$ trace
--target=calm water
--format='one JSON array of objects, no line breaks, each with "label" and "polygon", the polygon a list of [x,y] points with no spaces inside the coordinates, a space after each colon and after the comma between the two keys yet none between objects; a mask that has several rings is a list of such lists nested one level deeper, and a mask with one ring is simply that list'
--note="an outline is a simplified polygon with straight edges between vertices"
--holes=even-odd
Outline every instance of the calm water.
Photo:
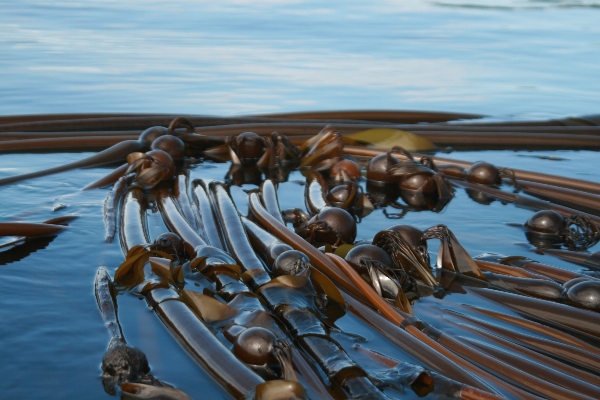
[{"label": "calm water", "polygon": [[591,0],[563,0],[532,1],[518,0],[382,1],[375,5],[353,0],[330,6],[316,1],[244,0],[163,2],[153,0],[91,1],[1,0],[0,11],[0,114],[124,111],[208,114],[233,114],[325,109],[417,109],[474,112],[503,117],[544,117],[596,113],[600,90],[600,2]]},{"label": "calm water", "polygon": [[[315,1],[180,1],[175,5],[157,1],[0,1],[0,115],[50,113],[107,112],[158,112],[220,115],[324,109],[417,109],[483,113],[499,118],[541,118],[598,113],[600,86],[600,1],[501,1],[381,2],[374,7],[352,0],[341,6],[327,6]],[[105,244],[101,205],[109,190],[78,192],[81,187],[106,173],[107,169],[88,169],[1,187],[1,221],[42,221],[58,215],[78,214],[70,229],[30,254],[0,253],[0,398],[107,398],[100,383],[99,367],[108,339],[93,296],[93,280],[98,266],[105,265],[112,273],[123,259],[118,243]],[[504,225],[508,222],[523,223],[532,212],[495,202],[488,207],[474,203],[460,190],[443,213],[413,212],[401,221],[423,228],[439,223],[448,224],[471,255],[487,252],[533,256],[521,230]],[[193,396],[227,397],[181,349],[151,311],[133,295],[119,296],[119,310],[126,338],[147,353],[154,375]],[[591,166],[597,164],[597,152],[454,152],[450,157],[473,161],[483,159],[502,165],[600,181]],[[85,153],[40,155],[0,155],[0,177],[84,158]],[[378,210],[366,218],[359,231],[359,239],[365,239],[392,223]],[[298,175],[283,185],[282,207],[297,207]],[[194,177],[223,179],[225,166],[203,165],[193,170]],[[571,267],[554,259],[535,255],[536,259],[567,268]],[[240,188],[232,190],[242,210],[246,209]],[[537,156],[558,156],[562,160],[543,160]],[[346,319],[340,326],[354,326]]]}]

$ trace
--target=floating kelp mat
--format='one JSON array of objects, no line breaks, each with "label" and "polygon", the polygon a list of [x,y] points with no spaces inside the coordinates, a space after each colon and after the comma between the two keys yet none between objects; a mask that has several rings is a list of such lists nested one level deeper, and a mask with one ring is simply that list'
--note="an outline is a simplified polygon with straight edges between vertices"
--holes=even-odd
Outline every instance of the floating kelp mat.
[{"label": "floating kelp mat", "polygon": [[[117,202],[115,239],[107,241],[106,197],[125,198],[125,194],[114,194],[113,183],[89,190],[81,190],[126,162],[124,157],[106,165],[71,169],[0,186],[2,223],[38,223],[60,219],[61,232],[33,237],[0,236],[0,324],[2,390],[6,398],[110,398],[110,387],[103,386],[100,368],[110,337],[98,308],[94,286],[98,268],[105,267],[111,280],[124,260],[129,239],[123,239],[122,200]],[[202,180],[207,186],[209,196],[217,196],[220,189],[213,183],[221,181],[240,215],[252,217],[252,194],[264,190],[262,184],[268,177],[274,181],[280,210],[299,209],[310,214],[305,201],[307,186],[313,182],[308,168],[295,168],[277,175],[270,170],[236,166],[227,160],[231,153],[222,146],[208,155],[203,150],[223,145],[225,137],[253,130],[268,136],[274,129],[299,145],[329,123],[346,137],[346,148],[382,145],[381,139],[369,144],[362,131],[377,129],[380,136],[393,129],[392,139],[399,140],[399,132],[411,132],[437,145],[433,149],[423,140],[411,153],[467,162],[485,161],[498,166],[600,183],[593,167],[597,158],[595,120],[587,118],[552,124],[518,124],[522,142],[510,143],[510,125],[466,123],[467,114],[429,117],[432,122],[410,125],[428,117],[423,113],[400,119],[397,114],[362,114],[363,120],[344,113],[280,116],[281,122],[270,116],[225,119],[198,117],[189,118],[195,127],[180,126],[178,136],[208,134],[208,138],[185,161],[190,203],[195,206],[193,191]],[[597,372],[598,334],[573,325],[574,321],[555,321],[511,305],[485,293],[512,293],[510,288],[480,288],[495,281],[488,277],[483,284],[463,270],[435,268],[441,240],[428,240],[431,273],[444,292],[428,293],[416,275],[407,274],[420,286],[421,297],[412,299],[412,309],[400,312],[410,321],[410,312],[429,328],[412,323],[449,350],[510,387],[523,387],[533,372],[525,370],[523,381],[496,373],[482,358],[495,359],[510,365],[528,357],[555,370],[564,364],[567,376],[581,370],[580,380]],[[506,196],[526,196],[523,191],[515,193],[507,178],[499,188],[506,197],[454,183],[451,198],[440,207],[412,205],[403,197],[372,186],[365,177],[369,159],[347,151],[345,157],[359,162],[363,176],[355,180],[361,194],[380,192],[379,202],[371,198],[372,209],[353,211],[357,229],[353,244],[369,243],[383,230],[394,225],[410,225],[422,230],[444,224],[471,258],[484,255],[496,261],[504,256],[524,257],[594,279],[593,258],[587,267],[569,261],[569,257],[584,261],[600,249],[593,243],[576,251],[562,243],[541,244],[523,227],[541,203],[508,201]],[[331,300],[338,296],[323,286],[330,303],[317,317],[326,327],[329,342],[337,344],[381,394],[396,398],[445,398],[444,385],[450,385],[431,366],[436,362],[428,354],[402,344],[402,328],[377,329],[354,312],[361,307],[374,311],[368,300],[340,291],[347,300],[345,313],[331,311]],[[4,141],[12,141],[0,155],[0,179],[30,173],[87,159],[106,147],[127,140],[135,140],[144,129],[154,125],[168,126],[176,116],[90,116],[50,118],[14,118],[0,123],[0,129],[11,134],[0,138],[0,150]],[[240,394],[213,376],[177,342],[182,339],[148,307],[149,294],[139,289],[125,290],[121,285],[116,300],[123,339],[146,354],[153,378],[194,398],[229,398]],[[315,352],[310,352],[309,334],[293,333],[282,312],[273,312],[294,348],[299,349],[324,391],[337,398],[353,393],[341,383],[332,383]],[[510,322],[523,319],[571,336],[574,342],[597,350],[589,359],[562,358],[541,348],[551,333]],[[151,240],[170,229],[158,194],[151,195],[145,215],[147,234]],[[68,139],[51,152],[27,140],[46,140],[86,137],[114,137],[106,142],[83,141],[72,148]],[[205,315],[207,325],[224,347],[233,349],[232,333]],[[422,392],[411,386],[417,372],[431,373],[438,388]],[[173,274],[171,286],[208,294],[211,282],[187,280],[184,288]],[[550,302],[549,314],[571,306],[574,317],[597,314],[593,311],[565,304],[564,293],[561,301]],[[138,182],[140,193],[151,194],[156,188],[176,186],[177,177],[152,187]],[[457,123],[444,120],[460,118],[468,133],[451,138]],[[259,274],[243,279],[249,286],[265,284]],[[267,377],[282,379],[276,367],[273,373],[256,373],[260,383]],[[548,389],[518,389],[545,397],[553,397]],[[558,140],[552,144],[539,138],[544,128]],[[316,243],[331,252],[338,244]],[[573,147],[558,150],[573,135]],[[489,135],[474,144],[468,138]],[[228,303],[225,294],[216,294],[217,300]],[[314,398],[320,392],[314,388],[306,391]],[[510,389],[496,393],[510,397]],[[287,222],[287,229],[294,230],[293,222]],[[264,302],[276,301],[266,295]],[[331,174],[319,172],[327,180]]]}]

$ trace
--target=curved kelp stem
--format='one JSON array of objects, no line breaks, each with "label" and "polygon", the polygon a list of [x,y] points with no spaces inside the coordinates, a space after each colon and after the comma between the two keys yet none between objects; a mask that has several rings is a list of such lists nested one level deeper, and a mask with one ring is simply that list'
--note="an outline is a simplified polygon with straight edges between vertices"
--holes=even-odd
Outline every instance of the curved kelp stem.
[{"label": "curved kelp stem", "polygon": [[39,171],[3,178],[0,179],[0,186],[21,181],[23,180],[45,176],[73,169],[101,165],[111,163],[124,161],[128,154],[133,152],[137,152],[149,150],[149,144],[138,140],[128,140],[122,141],[107,149],[87,158],[63,165],[54,167]]},{"label": "curved kelp stem", "polygon": [[146,207],[144,194],[140,188],[132,187],[126,192],[122,198],[122,202],[120,214],[120,241],[124,253],[135,246],[141,245],[143,246],[149,244],[149,237],[146,219]]},{"label": "curved kelp stem", "polygon": [[175,179],[174,192],[173,190],[174,195],[177,200],[183,215],[186,220],[191,226],[194,230],[199,231],[199,222],[197,221],[195,213],[193,212],[190,200],[188,193],[188,185],[189,173],[186,171],[178,174]]},{"label": "curved kelp stem", "polygon": [[181,238],[184,241],[185,251],[188,256],[193,258],[196,253],[196,248],[199,246],[204,246],[207,244],[194,230],[178,210],[175,201],[167,188],[162,188],[157,191],[157,202],[165,223],[169,228],[172,231],[176,232]]},{"label": "curved kelp stem", "polygon": [[209,184],[209,188],[215,201],[216,211],[220,224],[221,231],[226,242],[230,253],[236,259],[246,272],[248,276],[250,286],[254,289],[259,287],[263,284],[270,280],[267,272],[263,264],[256,256],[254,251],[250,245],[236,208],[223,184],[214,181]]},{"label": "curved kelp stem", "polygon": [[114,183],[124,176],[127,171],[129,167],[129,163],[126,163],[118,167],[105,176],[85,186],[82,190],[89,190],[103,187]]},{"label": "curved kelp stem", "polygon": [[260,191],[261,193],[261,199],[267,211],[276,219],[281,223],[284,223],[282,218],[278,200],[277,195],[277,189],[275,185],[272,180],[266,179],[261,185]]},{"label": "curved kelp stem", "polygon": [[115,184],[106,198],[103,205],[105,230],[105,238],[106,242],[111,242],[116,234],[117,224],[117,217],[119,202],[126,188],[126,178],[120,177]]},{"label": "curved kelp stem", "polygon": [[[246,279],[252,286],[256,287],[269,306],[285,323],[296,341],[318,364],[331,381],[333,386],[350,398],[361,397],[377,399],[387,398],[368,378],[367,373],[351,359],[345,351],[334,341],[329,336],[329,329],[320,319],[315,311],[319,306],[315,304],[307,308],[301,294],[295,287],[284,283],[282,288],[277,280],[272,281],[267,273],[247,266],[262,265],[255,254],[255,252],[239,255]],[[229,227],[225,235],[228,242],[228,247],[238,249],[249,246],[248,239],[243,231],[243,227],[233,203],[222,186],[213,182],[211,188],[215,193],[219,208],[218,214],[221,221],[225,221]],[[297,299],[287,297],[283,298],[280,294],[282,290],[294,294]],[[303,279],[294,279],[294,276],[289,276],[292,281],[303,282]],[[317,293],[313,291],[312,298],[313,303]],[[310,275],[318,273],[314,270]]]},{"label": "curved kelp stem", "polygon": [[[248,308],[251,298],[245,297],[245,293],[251,292],[245,284],[239,280],[240,268],[232,265],[236,262],[228,255],[213,247],[200,245],[196,247],[196,254],[192,264],[210,280],[217,283],[218,295],[229,301],[231,307],[242,307],[231,315],[237,314],[228,329],[220,322],[216,329],[225,331],[229,329],[232,333],[224,333],[227,337],[240,335],[241,324],[247,328],[255,326],[264,327],[274,332],[278,338],[287,338],[270,315],[262,311],[262,306]],[[307,386],[308,392],[315,394],[320,398],[326,398],[330,396],[322,390],[322,385],[319,380],[297,350],[292,350],[292,362],[299,372],[302,380]],[[182,237],[191,231],[191,227],[185,227],[186,222],[182,216],[176,216],[177,211],[168,197],[161,196],[159,206],[171,229]],[[221,308],[225,307],[216,300],[212,300],[212,306],[207,304],[208,298],[198,293],[194,294],[188,291],[184,291],[184,299],[195,304],[195,311],[205,320],[210,319],[211,313],[215,315],[210,309],[217,305]],[[194,281],[197,277],[197,272],[188,271],[184,273],[186,280]],[[171,203],[171,205],[164,204],[160,205],[160,203]],[[184,271],[188,268],[184,264]],[[237,273],[234,268],[238,268]]]},{"label": "curved kelp stem", "polygon": [[310,258],[312,263],[324,273],[332,280],[361,299],[364,299],[364,295],[348,277],[340,271],[338,267],[329,259],[323,254],[295,233],[289,230],[285,225],[281,224],[266,211],[260,202],[257,194],[251,193],[249,198],[251,211],[255,218],[269,231],[277,237],[283,242],[289,245],[296,250],[303,252]]},{"label": "curved kelp stem", "polygon": [[202,226],[199,232],[202,234],[202,227],[204,230],[204,235],[201,235],[206,239],[207,243],[224,251],[225,247],[220,236],[220,231],[217,225],[216,218],[212,209],[210,200],[207,193],[208,182],[202,180],[194,182],[194,199],[196,207],[194,207],[200,221],[202,221]]},{"label": "curved kelp stem", "polygon": [[[151,272],[138,287],[142,287],[142,291],[150,305],[173,335],[193,358],[235,397],[241,397],[264,381],[235,357],[214,335],[207,326],[200,321],[192,310],[185,302],[173,286]],[[145,209],[143,205],[143,199],[130,195],[125,198],[121,222],[124,239],[122,241],[130,254],[142,240],[147,242],[147,235],[145,229]],[[130,189],[129,194],[134,193],[139,196],[143,195],[140,189]],[[174,207],[171,200],[166,196],[169,207]],[[180,219],[187,225],[181,216]]]}]

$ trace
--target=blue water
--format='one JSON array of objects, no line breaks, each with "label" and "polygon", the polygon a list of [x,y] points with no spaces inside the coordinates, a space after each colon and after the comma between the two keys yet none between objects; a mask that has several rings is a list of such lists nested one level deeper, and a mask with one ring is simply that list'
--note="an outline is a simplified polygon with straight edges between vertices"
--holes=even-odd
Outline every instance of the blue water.
[{"label": "blue water", "polygon": [[451,1],[382,1],[375,5],[356,0],[329,4],[315,1],[239,0],[211,1],[91,1],[1,0],[0,11],[0,114],[87,112],[159,112],[221,115],[331,109],[407,109],[473,112],[507,118],[517,117],[536,118],[596,113],[600,90],[600,1],[457,0]]},{"label": "blue water", "polygon": [[[213,2],[183,0],[175,4],[162,1],[0,1],[0,115],[52,113],[125,112],[232,115],[310,110],[359,109],[411,109],[480,113],[502,119],[558,117],[599,113],[600,81],[600,1],[383,1],[376,5],[351,0],[335,6],[313,1],[234,0]],[[79,188],[107,173],[106,169],[87,169],[29,181],[0,188],[0,220],[39,222],[57,215],[78,214],[68,231],[20,261],[0,266],[0,398],[46,399],[109,398],[101,388],[99,364],[109,339],[93,298],[93,281],[97,268],[103,264],[112,272],[123,259],[118,243],[105,244],[101,208],[108,189],[80,193]],[[504,225],[508,222],[523,223],[533,212],[494,202],[488,207],[474,203],[459,190],[444,213],[410,212],[401,222],[423,227],[445,222],[473,256],[486,251],[534,257],[521,230]],[[147,353],[155,376],[180,388],[194,398],[226,396],[183,351],[152,312],[133,295],[119,296],[119,309],[126,338]],[[600,181],[594,168],[597,152],[453,152],[450,157],[472,161],[483,159],[502,165]],[[63,153],[42,155],[0,154],[0,177],[73,161],[88,154]],[[359,229],[359,239],[370,238],[376,231],[394,223],[376,210]],[[298,206],[298,182],[283,183],[282,207]],[[203,165],[192,172],[200,177],[223,179],[226,167]],[[535,259],[568,268],[573,267],[547,256],[535,255]],[[544,160],[537,156],[553,156],[561,160]]]}]

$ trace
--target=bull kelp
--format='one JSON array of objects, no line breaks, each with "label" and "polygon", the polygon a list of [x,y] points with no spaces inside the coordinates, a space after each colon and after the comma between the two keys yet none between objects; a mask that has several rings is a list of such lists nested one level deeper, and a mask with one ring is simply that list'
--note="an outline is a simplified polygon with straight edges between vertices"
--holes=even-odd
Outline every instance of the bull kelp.
[{"label": "bull kelp", "polygon": [[[97,392],[129,398],[190,399],[190,375],[173,380],[168,361],[155,359],[156,347],[184,349],[207,388],[200,395],[266,399],[289,398],[599,398],[600,348],[600,283],[597,253],[591,251],[600,239],[598,211],[593,206],[600,184],[497,165],[489,160],[469,162],[437,156],[440,146],[458,149],[534,149],[594,148],[597,144],[597,117],[530,123],[486,123],[477,121],[478,115],[404,112],[374,113],[348,112],[226,118],[155,116],[64,116],[60,119],[10,120],[0,126],[2,152],[63,150],[102,151],[65,164],[0,178],[0,189],[9,195],[38,190],[61,201],[49,208],[10,209],[14,213],[1,224],[3,265],[15,265],[53,252],[54,242],[66,237],[89,253],[108,251],[105,264],[80,266],[96,273],[92,286],[105,330],[96,325],[108,344],[104,356],[89,364],[92,369],[100,365]],[[148,320],[131,318],[131,307],[121,316],[117,304],[140,298],[171,335],[154,343],[139,343]],[[77,243],[78,231],[89,229],[78,221],[93,218],[104,227],[101,243]],[[84,166],[94,171],[76,192],[47,184],[80,174]],[[528,241],[517,246],[501,245],[505,254],[496,253],[507,231]],[[92,198],[91,214],[78,215],[68,204],[83,204]],[[498,238],[479,234],[501,221]],[[463,220],[452,213],[456,206],[470,210]],[[539,140],[544,131],[553,135]]]}]

